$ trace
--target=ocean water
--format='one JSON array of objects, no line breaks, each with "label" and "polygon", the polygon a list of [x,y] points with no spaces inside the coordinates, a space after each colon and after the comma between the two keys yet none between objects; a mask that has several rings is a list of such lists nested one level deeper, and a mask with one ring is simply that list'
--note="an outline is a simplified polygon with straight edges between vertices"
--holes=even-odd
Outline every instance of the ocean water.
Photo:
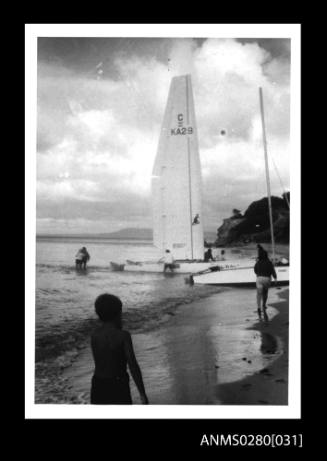
[{"label": "ocean water", "polygon": [[[127,260],[150,260],[158,258],[158,253],[149,242],[66,238],[38,238],[36,246],[36,377],[35,403],[89,403],[89,383],[92,370],[92,361],[89,347],[85,347],[92,331],[98,323],[94,308],[94,301],[99,294],[106,292],[119,296],[123,303],[123,324],[133,335],[134,346],[142,369],[152,403],[221,403],[210,393],[217,383],[229,382],[240,379],[266,366],[277,357],[276,353],[265,354],[261,351],[264,338],[248,327],[257,320],[254,290],[209,286],[192,286],[185,282],[185,274],[144,273],[111,271],[110,261],[121,263]],[[75,271],[75,255],[80,246],[86,246],[91,256],[87,271]],[[208,303],[214,315],[208,329],[203,309],[203,303]],[[239,249],[227,248],[226,258],[240,257]],[[180,344],[187,345],[188,354],[186,358],[184,349],[180,350],[178,338],[185,338]],[[189,309],[194,311],[189,321],[189,315],[175,315]],[[204,367],[204,375],[193,377],[194,373]],[[132,382],[133,399],[137,402],[137,393]],[[248,250],[247,256],[254,256],[255,248]],[[275,309],[270,308],[269,315],[276,315]],[[243,357],[251,358],[251,367]],[[189,304],[197,300],[204,300],[199,303]],[[189,383],[187,393],[184,383]],[[219,360],[219,371],[215,365]]]},{"label": "ocean water", "polygon": [[[110,261],[122,262],[127,259],[134,260],[154,259],[158,257],[158,252],[149,242],[135,241],[116,241],[96,239],[81,240],[74,238],[38,238],[36,245],[36,361],[57,355],[73,346],[77,341],[87,337],[97,321],[94,311],[94,301],[99,294],[106,292],[117,295],[123,301],[123,316],[124,326],[132,331],[144,332],[157,327],[168,318],[179,305],[185,304],[223,290],[222,288],[205,286],[191,286],[185,282],[185,275],[180,274],[171,276],[158,273],[113,272],[110,268]],[[86,246],[91,257],[86,271],[75,271],[75,255],[80,246]]]}]

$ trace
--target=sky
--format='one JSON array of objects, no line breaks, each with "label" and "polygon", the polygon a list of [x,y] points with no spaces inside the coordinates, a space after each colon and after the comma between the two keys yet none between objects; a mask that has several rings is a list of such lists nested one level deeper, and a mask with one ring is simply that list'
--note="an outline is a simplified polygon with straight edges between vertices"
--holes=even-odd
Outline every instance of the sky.
[{"label": "sky", "polygon": [[152,228],[151,191],[151,175],[171,79],[175,75],[191,74],[197,123],[203,184],[203,220],[205,231],[215,231],[235,208],[244,212],[251,202],[267,195],[266,188],[258,87],[263,89],[272,194],[279,196],[289,188],[290,126],[290,39],[277,39],[105,38],[38,38],[37,120],[37,234],[106,233],[129,227]]}]

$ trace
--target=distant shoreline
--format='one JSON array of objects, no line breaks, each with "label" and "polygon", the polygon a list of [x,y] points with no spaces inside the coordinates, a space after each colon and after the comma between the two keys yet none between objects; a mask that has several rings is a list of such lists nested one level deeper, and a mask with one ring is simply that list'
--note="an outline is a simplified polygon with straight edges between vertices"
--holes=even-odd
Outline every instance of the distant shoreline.
[{"label": "distant shoreline", "polygon": [[91,240],[95,239],[112,240],[129,240],[148,241],[152,241],[152,238],[145,238],[136,236],[134,237],[123,237],[117,236],[99,235],[68,235],[42,234],[40,235],[36,235],[36,239],[80,239]]},{"label": "distant shoreline", "polygon": [[[153,240],[152,230],[150,229],[147,230],[143,229],[128,229],[111,233],[84,234],[36,234],[36,240],[55,239],[81,239],[90,240],[94,239],[113,240],[124,240],[143,241],[152,242]],[[206,240],[210,240],[214,239],[215,235],[213,232],[208,231],[204,233]]]},{"label": "distant shoreline", "polygon": [[[135,235],[136,236],[122,236],[106,234],[73,234],[69,235],[63,234],[37,234],[35,239],[91,239],[124,240],[135,240],[152,242],[152,237]],[[224,245],[218,245],[217,248],[231,248],[235,247],[246,248],[256,248],[257,244],[256,242],[243,243],[241,242],[235,242]],[[282,248],[289,248],[289,242],[282,243],[276,242],[275,246]],[[271,247],[271,243],[267,242],[262,242],[261,244],[269,248]]]}]

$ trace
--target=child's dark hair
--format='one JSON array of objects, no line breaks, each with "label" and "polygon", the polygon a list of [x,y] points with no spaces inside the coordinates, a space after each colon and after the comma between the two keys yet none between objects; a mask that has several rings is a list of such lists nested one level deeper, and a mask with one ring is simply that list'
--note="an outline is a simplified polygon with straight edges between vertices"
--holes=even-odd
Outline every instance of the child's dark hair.
[{"label": "child's dark hair", "polygon": [[118,320],[120,318],[122,311],[122,303],[120,299],[116,296],[108,293],[105,293],[98,296],[95,301],[95,310],[101,321],[105,322],[114,321]]}]

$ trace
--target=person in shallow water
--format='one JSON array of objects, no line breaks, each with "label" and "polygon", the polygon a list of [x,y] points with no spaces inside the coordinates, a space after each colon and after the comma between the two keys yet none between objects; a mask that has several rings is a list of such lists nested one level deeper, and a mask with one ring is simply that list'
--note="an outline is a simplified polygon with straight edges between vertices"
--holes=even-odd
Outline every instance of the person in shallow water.
[{"label": "person in shallow water", "polygon": [[[254,267],[254,271],[257,277],[256,279],[257,295],[257,306],[259,317],[261,314],[261,307],[266,318],[267,316],[266,310],[267,308],[266,304],[268,297],[268,291],[271,284],[271,276],[277,281],[277,275],[273,265],[271,261],[269,260],[267,252],[258,244],[258,258],[256,263]],[[262,306],[260,305],[262,301]]]},{"label": "person in shallow water", "polygon": [[164,260],[164,267],[163,272],[166,272],[169,268],[172,273],[174,270],[174,259],[169,249],[166,249],[164,257],[159,260],[160,261]]},{"label": "person in shallow water", "polygon": [[91,385],[91,404],[132,404],[129,382],[129,376],[127,372],[127,364],[140,395],[142,404],[149,404],[145,390],[141,371],[135,356],[131,336],[129,332],[122,329],[122,303],[120,299],[113,295],[105,293],[97,297],[95,304],[95,311],[103,324],[95,330],[91,337],[91,346],[95,367]]},{"label": "person in shallow water", "polygon": [[86,248],[87,247],[81,247],[83,248],[79,249],[75,257],[75,264],[77,269],[82,269],[80,268],[86,269],[86,265],[89,260],[90,260],[90,256]]}]

